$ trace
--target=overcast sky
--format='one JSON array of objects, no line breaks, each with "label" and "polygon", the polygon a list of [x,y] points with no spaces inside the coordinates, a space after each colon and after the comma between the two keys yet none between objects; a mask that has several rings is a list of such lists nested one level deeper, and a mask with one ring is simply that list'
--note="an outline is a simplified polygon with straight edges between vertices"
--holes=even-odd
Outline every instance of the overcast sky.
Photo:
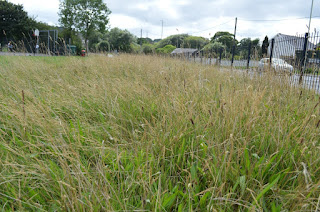
[{"label": "overcast sky", "polygon": [[[163,20],[163,38],[174,34],[187,33],[191,35],[202,36],[208,38],[213,36],[216,31],[228,31],[234,33],[235,17],[238,17],[237,34],[237,40],[247,37],[263,39],[265,35],[272,38],[276,33],[281,33],[291,35],[302,34],[307,31],[308,19],[311,7],[311,0],[215,0],[115,0],[103,0],[112,12],[109,25],[111,28],[116,27],[123,29],[127,29],[132,33],[139,37],[142,28],[143,37],[147,36],[153,39],[161,37],[161,20]],[[38,21],[42,21],[50,24],[59,25],[58,20],[59,0],[9,0],[10,2],[22,4],[30,16],[34,16]],[[311,32],[320,31],[320,0],[315,0],[311,25]]]}]

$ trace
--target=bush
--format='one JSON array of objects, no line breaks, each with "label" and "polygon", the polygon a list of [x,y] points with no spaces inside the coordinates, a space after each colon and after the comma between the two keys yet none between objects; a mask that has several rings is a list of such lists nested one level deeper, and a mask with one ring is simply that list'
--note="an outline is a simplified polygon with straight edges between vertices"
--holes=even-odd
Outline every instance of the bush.
[{"label": "bush", "polygon": [[175,51],[176,47],[172,45],[167,45],[162,48],[155,49],[157,50],[155,51],[159,54],[170,54],[174,49]]},{"label": "bush", "polygon": [[154,53],[154,47],[150,44],[143,44],[142,47],[142,52],[145,54],[150,54]]},{"label": "bush", "polygon": [[136,53],[136,54],[140,53],[141,49],[141,46],[136,43],[131,43],[130,45],[131,53]]},{"label": "bush", "polygon": [[100,51],[105,52],[110,51],[110,43],[109,42],[104,40],[104,41],[99,42],[97,46],[97,50]]},{"label": "bush", "polygon": [[304,73],[309,74],[318,74],[318,70],[312,69],[313,68],[309,68],[305,69]]}]

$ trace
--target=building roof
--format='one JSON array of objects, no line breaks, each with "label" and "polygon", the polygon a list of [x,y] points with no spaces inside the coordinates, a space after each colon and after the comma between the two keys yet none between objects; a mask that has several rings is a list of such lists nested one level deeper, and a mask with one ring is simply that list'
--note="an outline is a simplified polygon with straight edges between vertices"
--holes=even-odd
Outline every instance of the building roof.
[{"label": "building roof", "polygon": [[[282,46],[283,45],[290,45],[296,49],[294,50],[303,50],[304,46],[304,42],[305,40],[304,36],[299,36],[301,37],[295,36],[287,35],[279,33],[273,37],[275,40],[275,42],[280,44],[281,46],[280,42],[283,42]],[[308,41],[308,45],[307,48],[308,50],[316,48],[316,45]]]},{"label": "building roof", "polygon": [[199,49],[187,48],[177,48],[170,53],[172,54],[188,54],[186,53],[192,54],[199,51],[197,50]]}]

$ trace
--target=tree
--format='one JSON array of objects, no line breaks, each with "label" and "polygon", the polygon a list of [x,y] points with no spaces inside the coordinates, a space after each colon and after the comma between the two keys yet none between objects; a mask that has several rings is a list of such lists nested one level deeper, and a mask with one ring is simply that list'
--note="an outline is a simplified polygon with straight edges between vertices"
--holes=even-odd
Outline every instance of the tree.
[{"label": "tree", "polygon": [[[221,31],[216,33],[215,34],[211,39],[212,44],[213,43],[215,42],[219,42],[226,46],[226,50],[229,52],[231,52],[234,42],[234,35],[228,32]],[[235,41],[236,46],[238,42],[237,40],[236,40]]]},{"label": "tree", "polygon": [[261,50],[262,54],[263,55],[267,55],[268,48],[269,44],[269,41],[267,36],[266,35],[263,41]]},{"label": "tree", "polygon": [[183,48],[187,48],[202,49],[208,42],[205,38],[196,36],[190,36],[185,38],[183,43],[182,46]]},{"label": "tree", "polygon": [[261,49],[259,44],[260,42],[261,41],[257,38],[253,40],[250,39],[252,38],[244,38],[239,42],[238,49],[240,52],[240,56],[247,58],[248,54],[249,47],[250,45],[250,49],[251,55],[255,55],[256,58]]},{"label": "tree", "polygon": [[201,49],[204,51],[202,52],[208,53],[206,54],[211,53],[215,56],[216,56],[222,51],[226,48],[226,46],[219,42],[213,42],[215,43],[210,43],[203,47],[205,48]]},{"label": "tree", "polygon": [[19,40],[23,39],[24,35],[27,35],[29,31],[31,31],[36,22],[36,21],[29,17],[28,16],[27,12],[24,11],[22,5],[18,5],[11,3],[7,1],[0,1],[0,42],[6,38],[17,40]]},{"label": "tree", "polygon": [[252,48],[252,43],[251,38],[243,38],[239,43],[238,48],[239,53],[240,51],[240,56],[244,58],[247,58],[249,46],[250,46],[250,52]]},{"label": "tree", "polygon": [[142,52],[145,54],[150,54],[154,53],[154,46],[152,44],[148,44],[146,43],[142,45]]},{"label": "tree", "polygon": [[60,0],[60,10],[59,14],[60,18],[59,21],[63,27],[67,28],[71,31],[73,29],[80,32],[84,38],[86,49],[88,46],[88,40],[91,35],[95,31],[105,32],[107,25],[109,21],[108,17],[111,12],[108,8],[106,4],[101,0]]},{"label": "tree", "polygon": [[215,33],[215,34],[211,39],[211,41],[215,41],[224,36],[233,37],[234,37],[234,35],[228,32],[224,31],[219,31]]},{"label": "tree", "polygon": [[146,44],[152,44],[153,43],[152,39],[148,38],[138,38],[137,40],[137,44],[141,45]]},{"label": "tree", "polygon": [[88,40],[90,41],[88,45],[88,49],[91,50],[98,50],[96,49],[97,45],[98,44],[104,40],[102,39],[104,34],[98,31],[94,31],[89,37]]},{"label": "tree", "polygon": [[167,45],[173,45],[177,47],[177,48],[181,48],[180,47],[183,43],[185,38],[189,37],[189,35],[185,34],[179,34],[177,35],[172,35],[164,39],[163,39],[157,43],[157,47],[155,48],[162,48]]},{"label": "tree", "polygon": [[112,28],[105,36],[104,38],[106,41],[107,39],[110,44],[110,46],[111,50],[115,50],[119,51],[130,52],[132,51],[131,44],[132,43],[135,41],[135,37],[127,30],[122,30],[118,28]]},{"label": "tree", "polygon": [[101,41],[101,42],[97,44],[96,49],[99,51],[105,52],[110,51],[110,43],[107,41]]},{"label": "tree", "polygon": [[156,49],[156,52],[160,54],[170,54],[174,49],[175,51],[176,47],[172,45],[167,45],[162,48],[160,48]]}]

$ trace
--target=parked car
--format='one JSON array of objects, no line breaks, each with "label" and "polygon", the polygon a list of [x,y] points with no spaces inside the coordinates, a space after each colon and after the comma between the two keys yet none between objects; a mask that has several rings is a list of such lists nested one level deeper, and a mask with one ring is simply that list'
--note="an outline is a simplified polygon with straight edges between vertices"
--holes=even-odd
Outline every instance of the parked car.
[{"label": "parked car", "polygon": [[[293,71],[293,66],[289,64],[285,61],[281,59],[277,58],[272,58],[272,62],[271,66],[272,70],[276,71],[277,72],[287,72],[292,73]],[[270,58],[262,58],[259,63],[258,69],[259,71],[268,70],[269,68],[270,62]]]}]

